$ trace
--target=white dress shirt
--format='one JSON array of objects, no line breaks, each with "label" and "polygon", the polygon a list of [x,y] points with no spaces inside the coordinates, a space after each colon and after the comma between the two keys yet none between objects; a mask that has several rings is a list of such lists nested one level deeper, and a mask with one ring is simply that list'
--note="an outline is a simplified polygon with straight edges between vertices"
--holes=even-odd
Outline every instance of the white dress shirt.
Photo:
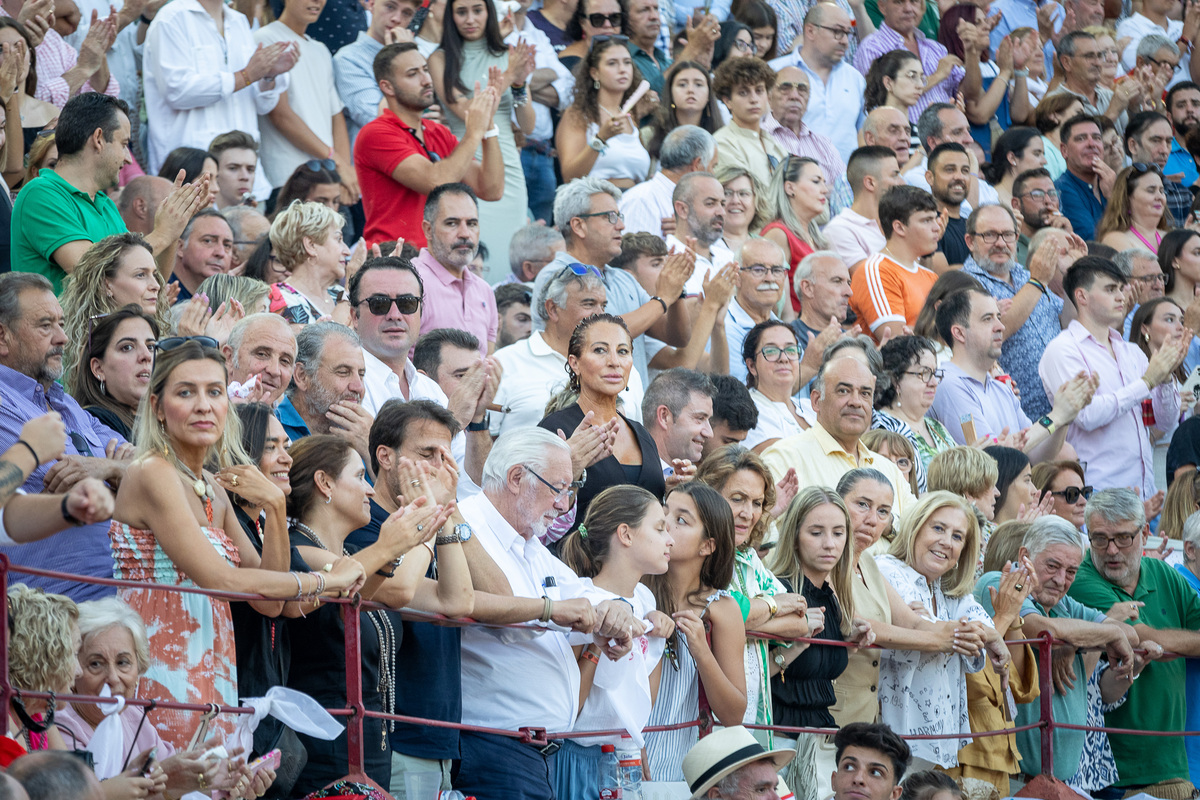
[{"label": "white dress shirt", "polygon": [[672,197],[677,184],[662,173],[661,168],[648,180],[638,184],[623,193],[619,203],[619,209],[624,215],[625,233],[647,232],[662,237],[662,218],[673,218],[675,214]]},{"label": "white dress shirt", "polygon": [[[703,282],[710,276],[735,259],[733,251],[720,239],[709,246],[710,258],[706,258],[697,253],[695,267],[692,275],[685,284],[684,293],[690,296],[699,296],[703,294]],[[687,246],[672,233],[664,239],[669,252],[672,248],[679,252],[684,252]]]},{"label": "white dress shirt", "polygon": [[[498,350],[493,354],[503,369],[502,378],[493,402],[507,410],[490,414],[490,431],[494,437],[515,429],[534,427],[546,416],[545,407],[550,398],[567,384],[566,357],[552,349],[545,340],[541,331],[534,331],[529,337]],[[630,372],[629,384],[621,394],[625,417],[641,422],[641,405],[644,389],[640,375],[636,369]]]},{"label": "white dress shirt", "polygon": [[[462,697],[462,723],[514,730],[527,726],[538,726],[550,731],[568,731],[573,728],[579,709],[580,674],[567,634],[557,627],[538,630],[469,626],[463,629],[461,647]],[[555,601],[583,597],[587,592],[583,582],[535,537],[525,540],[493,505],[484,493],[459,503],[459,510],[472,529],[474,537],[504,574],[515,597],[536,598],[546,596]]]},{"label": "white dress shirt", "polygon": [[[230,7],[223,7],[223,36],[217,31],[215,21],[197,0],[173,0],[159,11],[148,30],[144,45],[143,76],[146,112],[149,126],[149,173],[156,174],[170,151],[182,145],[206,149],[216,135],[239,129],[259,140],[258,116],[270,112],[289,85],[286,73],[276,78],[274,88],[264,89],[263,81],[235,93],[235,73],[245,68],[257,47],[245,16]],[[257,172],[254,195],[265,197],[270,189],[263,171]]]},{"label": "white dress shirt", "polygon": [[[557,110],[565,111],[573,101],[575,82],[573,74],[563,65],[547,35],[526,18],[523,29],[513,31],[505,39],[505,45],[513,46],[521,39],[535,46],[535,70],[546,68],[553,70],[557,76],[551,84],[558,96]],[[554,134],[553,125],[549,106],[539,102],[530,96],[529,100],[533,107],[535,115],[535,124],[530,138],[538,140],[553,142]]]},{"label": "white dress shirt", "polygon": [[[1184,22],[1169,19],[1165,30],[1150,19],[1139,13],[1127,17],[1118,24],[1116,34],[1117,41],[1127,38],[1131,40],[1121,53],[1121,67],[1124,72],[1131,72],[1136,65],[1137,49],[1143,37],[1152,34],[1164,35],[1172,42],[1177,42],[1183,33]],[[1167,87],[1169,89],[1181,81],[1190,80],[1190,51],[1180,46],[1180,61]]]}]

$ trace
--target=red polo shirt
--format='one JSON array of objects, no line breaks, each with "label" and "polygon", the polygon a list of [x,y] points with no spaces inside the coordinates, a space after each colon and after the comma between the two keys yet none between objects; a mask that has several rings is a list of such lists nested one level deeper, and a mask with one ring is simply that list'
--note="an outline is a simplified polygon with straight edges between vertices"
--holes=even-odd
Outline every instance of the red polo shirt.
[{"label": "red polo shirt", "polygon": [[417,247],[425,247],[426,241],[421,225],[426,196],[395,180],[392,175],[399,164],[414,155],[427,160],[431,153],[443,158],[451,154],[459,142],[447,127],[439,123],[422,119],[424,146],[412,130],[403,124],[393,112],[386,112],[363,127],[356,138],[353,155],[366,219],[364,237],[369,245],[402,238]]}]

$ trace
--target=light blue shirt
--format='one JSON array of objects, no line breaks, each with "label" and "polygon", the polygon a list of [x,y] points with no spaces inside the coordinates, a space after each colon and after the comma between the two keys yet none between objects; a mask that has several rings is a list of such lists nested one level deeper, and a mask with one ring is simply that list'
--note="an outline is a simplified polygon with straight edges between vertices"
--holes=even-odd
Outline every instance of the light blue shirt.
[{"label": "light blue shirt", "polygon": [[798,51],[770,61],[770,67],[777,71],[786,66],[795,66],[808,73],[810,84],[810,98],[803,117],[804,125],[829,139],[837,149],[844,163],[848,161],[851,154],[857,147],[858,131],[865,119],[864,106],[865,78],[859,71],[845,61],[839,62],[831,71],[827,83],[807,64]]},{"label": "light blue shirt", "polygon": [[1183,173],[1182,185],[1186,187],[1193,186],[1200,178],[1200,172],[1197,168],[1195,161],[1185,148],[1181,146],[1177,140],[1173,139],[1171,152],[1163,172],[1168,175]]},{"label": "light blue shirt", "polygon": [[[756,323],[740,305],[735,297],[728,305],[725,323],[725,330],[729,355],[729,374],[745,383],[749,371],[741,357],[744,339]],[[772,313],[770,319],[777,319],[776,315]]]},{"label": "light blue shirt", "polygon": [[[673,4],[675,27],[677,31],[684,31],[694,12],[698,8],[702,9],[706,4],[710,5],[709,13],[713,15],[722,23],[730,18],[732,0],[674,0]],[[670,49],[664,48],[669,53]]]},{"label": "light blue shirt", "polygon": [[[991,5],[988,12],[989,16],[994,16],[999,11],[1001,19],[990,35],[990,52],[994,54],[998,51],[1001,41],[1018,28],[1029,27],[1035,31],[1039,31],[1037,16],[1038,3],[1033,0],[995,0]],[[1053,41],[1048,41],[1044,46],[1044,54],[1046,70],[1045,81],[1049,81],[1053,74],[1055,51]],[[1055,3],[1053,18],[1056,30],[1060,29],[1066,16],[1062,6]]]},{"label": "light blue shirt", "polygon": [[356,41],[341,48],[334,57],[334,77],[337,90],[346,108],[348,134],[352,146],[359,130],[379,115],[378,107],[383,95],[374,76],[373,65],[374,58],[383,48],[383,44],[374,39],[369,33],[363,31],[358,33]]},{"label": "light blue shirt", "polygon": [[976,436],[999,435],[1005,427],[1013,434],[1032,424],[1010,388],[989,375],[985,376],[983,383],[969,376],[953,362],[948,361],[943,364],[945,375],[928,415],[942,423],[958,445],[972,445],[972,441],[965,441],[962,426],[962,417],[967,414],[972,415]]}]

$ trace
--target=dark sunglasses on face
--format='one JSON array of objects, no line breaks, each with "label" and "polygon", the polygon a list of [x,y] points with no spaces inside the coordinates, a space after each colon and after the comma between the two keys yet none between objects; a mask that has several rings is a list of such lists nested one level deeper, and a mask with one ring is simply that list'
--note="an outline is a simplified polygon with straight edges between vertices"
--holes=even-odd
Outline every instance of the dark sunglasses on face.
[{"label": "dark sunglasses on face", "polygon": [[359,305],[366,303],[370,313],[376,316],[386,315],[394,303],[401,315],[410,315],[416,313],[421,306],[422,298],[411,294],[406,294],[395,296],[376,294],[359,301]]},{"label": "dark sunglasses on face", "polygon": [[1061,497],[1069,504],[1073,504],[1077,503],[1081,496],[1085,499],[1090,499],[1093,493],[1093,486],[1085,486],[1081,488],[1077,487],[1069,487],[1061,491],[1051,491],[1052,495]]},{"label": "dark sunglasses on face", "polygon": [[[607,26],[620,29],[623,21],[623,12],[615,12],[609,14],[595,13],[587,14],[586,19],[593,28],[599,28]],[[617,37],[606,37],[609,38],[619,38]]]}]

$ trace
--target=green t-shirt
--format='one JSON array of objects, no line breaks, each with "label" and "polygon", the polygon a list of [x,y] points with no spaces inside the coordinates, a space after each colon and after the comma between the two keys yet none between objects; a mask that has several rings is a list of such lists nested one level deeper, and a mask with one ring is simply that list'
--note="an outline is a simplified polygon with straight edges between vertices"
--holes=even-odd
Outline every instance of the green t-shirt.
[{"label": "green t-shirt", "polygon": [[55,295],[61,294],[66,272],[50,259],[57,248],[74,241],[86,240],[94,243],[108,236],[126,232],[127,228],[114,202],[103,192],[98,192],[94,200],[68,183],[52,170],[44,170],[18,193],[12,216],[11,255],[11,270],[42,274],[52,282]]},{"label": "green t-shirt", "polygon": [[[1135,600],[1144,602],[1138,621],[1152,628],[1197,630],[1200,626],[1200,597],[1180,574],[1161,560],[1142,557],[1138,584],[1131,596],[1101,576],[1088,556],[1083,561],[1068,594],[1086,605],[1106,611],[1116,602]],[[1181,658],[1167,662],[1151,662],[1130,688],[1125,704],[1105,716],[1109,727],[1164,731],[1181,731],[1185,730],[1186,660]],[[1120,777],[1119,786],[1142,786],[1174,778],[1188,780],[1189,770],[1183,738],[1109,734]]]},{"label": "green t-shirt", "polygon": [[[938,4],[929,0],[926,4],[925,12],[918,24],[918,28],[928,39],[937,40],[940,26],[940,18]],[[883,16],[878,7],[877,0],[866,0],[865,7],[869,17],[877,29],[883,20]]]},{"label": "green t-shirt", "polygon": [[[1087,678],[1082,654],[1076,653],[1074,665],[1077,678],[1074,688],[1064,695],[1054,691],[1052,695],[1052,713],[1055,721],[1068,724],[1087,725]],[[1058,728],[1054,734],[1054,777],[1064,781],[1070,780],[1078,771],[1085,743],[1085,732]],[[1033,613],[1050,618],[1067,618],[1099,623],[1105,620],[1104,614],[1082,604],[1068,595],[1063,597],[1049,612],[1031,597],[1025,599],[1020,612],[1022,618]],[[1021,760],[1021,772],[1034,775],[1041,773],[1041,729],[1032,729],[1015,733]],[[999,588],[1002,573],[993,571],[984,574],[976,584],[975,593],[977,599],[989,614],[994,614],[989,587]],[[1016,727],[1037,723],[1041,715],[1040,700],[1017,705]],[[1040,658],[1040,651],[1034,647],[1035,658]]]}]

